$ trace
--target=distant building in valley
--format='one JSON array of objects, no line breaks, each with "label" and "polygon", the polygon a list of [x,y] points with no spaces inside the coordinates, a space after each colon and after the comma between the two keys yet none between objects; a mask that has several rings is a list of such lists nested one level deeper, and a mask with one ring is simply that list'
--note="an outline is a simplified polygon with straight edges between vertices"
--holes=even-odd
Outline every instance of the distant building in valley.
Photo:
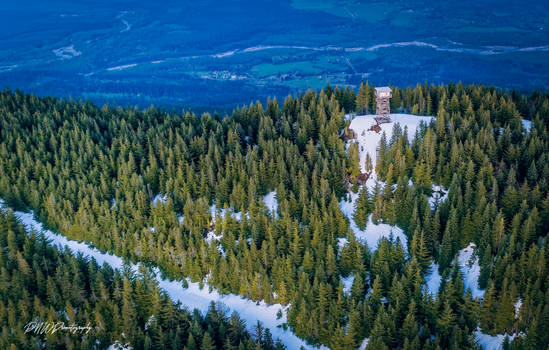
[{"label": "distant building in valley", "polygon": [[392,91],[390,87],[385,86],[385,87],[375,87],[376,97],[376,116],[375,118],[378,124],[390,122],[390,99],[392,96]]}]

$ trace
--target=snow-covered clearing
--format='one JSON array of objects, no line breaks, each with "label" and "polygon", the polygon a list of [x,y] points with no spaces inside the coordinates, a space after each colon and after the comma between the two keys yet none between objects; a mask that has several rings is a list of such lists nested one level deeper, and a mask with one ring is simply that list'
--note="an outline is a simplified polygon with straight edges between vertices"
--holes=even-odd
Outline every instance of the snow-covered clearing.
[{"label": "snow-covered clearing", "polygon": [[[394,125],[399,124],[402,130],[406,130],[409,142],[411,142],[421,123],[428,124],[435,117],[427,116],[420,116],[405,114],[390,114],[391,122],[380,124],[381,131],[379,133],[369,130],[372,126],[376,124],[375,115],[367,115],[357,116],[352,119],[349,128],[353,130],[356,138],[348,142],[358,142],[359,157],[360,161],[359,165],[362,172],[366,172],[365,167],[366,156],[368,153],[372,161],[373,171],[365,186],[371,190],[375,185],[376,174],[375,169],[377,158],[377,149],[380,143],[382,135],[384,132],[388,141],[392,138]],[[406,249],[407,241],[406,237],[401,229],[397,227],[381,223],[377,225],[373,224],[370,217],[365,230],[360,230],[356,225],[352,217],[355,207],[355,203],[358,195],[350,192],[351,202],[343,201],[340,202],[340,208],[346,217],[348,217],[351,223],[351,228],[355,235],[356,239],[367,243],[370,249],[376,249],[378,240],[383,237],[389,237],[391,232],[396,240],[398,237]],[[445,200],[446,194],[439,193],[429,202],[435,203],[437,198],[441,201]],[[441,187],[436,188],[442,191]]]},{"label": "snow-covered clearing", "polygon": [[343,292],[347,294],[349,294],[351,293],[351,289],[355,278],[355,275],[354,274],[350,274],[350,275],[344,278],[343,276],[341,279],[343,286]]},{"label": "snow-covered clearing", "polygon": [[[224,209],[226,208],[222,208],[220,209],[219,210],[219,214],[220,218],[224,219],[227,215],[237,221],[241,221],[242,217],[242,213],[240,212],[234,212],[233,208]],[[215,204],[211,206],[210,207],[210,213],[213,221],[214,223],[216,218],[217,212],[218,210],[216,205]],[[246,213],[246,217],[249,218],[248,213]]]},{"label": "snow-covered clearing", "polygon": [[[182,305],[191,309],[198,309],[202,312],[206,312],[211,302],[220,302],[231,312],[237,312],[246,323],[248,329],[251,331],[259,319],[264,326],[270,329],[274,339],[278,338],[290,349],[298,349],[302,346],[308,349],[314,349],[290,331],[277,326],[287,322],[286,313],[287,308],[279,304],[268,305],[263,301],[258,303],[233,294],[221,295],[212,287],[204,282],[204,288],[200,290],[200,283],[189,281],[173,281],[162,278],[158,268],[153,268],[159,287],[164,290],[174,302],[180,301]],[[15,215],[27,229],[37,232],[43,232],[44,236],[54,245],[63,249],[67,246],[74,255],[80,253],[89,258],[93,258],[101,265],[105,263],[116,269],[121,269],[124,263],[123,259],[115,255],[102,252],[84,243],[68,239],[64,236],[44,229],[42,224],[34,219],[32,212],[28,213],[16,211]],[[132,271],[139,272],[139,264],[130,264]],[[283,316],[277,320],[277,314],[279,310],[283,310]],[[4,201],[0,199],[0,208],[6,208]],[[186,283],[189,288],[184,288]]]},{"label": "snow-covered clearing", "polygon": [[[270,213],[276,213],[278,209],[278,203],[276,197],[276,191],[272,191],[262,197],[262,200]],[[237,221],[242,221],[242,212],[235,212],[233,208],[224,209],[226,208],[220,208],[219,211],[219,215],[221,218],[225,218],[227,214],[231,217]],[[217,214],[217,207],[214,203],[210,208],[210,213],[212,218],[214,222]],[[246,218],[249,219],[249,214],[250,213],[246,212]]]},{"label": "snow-covered clearing", "polygon": [[[365,185],[370,191],[375,187],[377,177],[375,170],[377,158],[377,150],[384,132],[389,143],[393,135],[393,128],[395,124],[399,124],[404,133],[405,129],[410,143],[413,139],[422,122],[428,124],[435,118],[430,116],[420,116],[405,114],[391,114],[391,123],[380,124],[381,132],[367,130],[376,124],[375,115],[369,115],[357,116],[353,118],[349,115],[345,116],[351,120],[349,128],[353,130],[356,138],[347,143],[358,142],[359,164],[361,171],[365,172],[366,154],[370,156],[374,170]],[[383,237],[389,238],[392,233],[394,239],[399,239],[406,249],[407,245],[407,239],[402,230],[398,227],[381,223],[377,225],[373,224],[371,214],[365,230],[360,230],[354,221],[353,215],[358,194],[350,192],[351,201],[344,200],[339,203],[342,213],[349,219],[352,230],[357,240],[367,244],[369,248],[373,250],[377,249],[377,242]],[[485,292],[478,288],[478,275],[480,271],[478,264],[478,259],[468,264],[474,249],[470,246],[461,251],[458,259],[463,272],[465,288],[470,288],[474,297],[482,297]],[[427,292],[436,297],[441,281],[437,264],[431,263],[431,273],[425,276]],[[433,194],[428,199],[430,205],[433,209],[448,198],[448,190],[438,185],[433,185]],[[347,242],[340,238],[338,244],[340,250]]]},{"label": "snow-covered clearing", "polygon": [[219,241],[222,237],[222,234],[218,235],[215,234],[215,231],[208,231],[207,235],[205,239],[206,242],[211,243],[215,241]]},{"label": "snow-covered clearing", "polygon": [[433,297],[437,295],[441,282],[441,276],[438,271],[439,267],[437,263],[436,265],[433,261],[430,267],[431,271],[430,273],[425,276],[425,277],[427,292],[433,296]]},{"label": "snow-covered clearing", "polygon": [[360,350],[365,350],[368,344],[369,340],[369,338],[364,338],[359,348],[357,349]]},{"label": "snow-covered clearing", "polygon": [[[508,336],[510,341],[514,339],[518,334],[507,335],[509,334],[498,334],[493,336],[483,333],[481,329],[477,328],[474,333],[476,341],[481,345],[484,350],[501,350],[503,342],[506,336]],[[518,335],[521,336],[521,334]]]},{"label": "snow-covered clearing", "polygon": [[[392,138],[394,125],[399,124],[403,131],[403,133],[405,129],[410,143],[422,122],[428,124],[435,117],[425,116],[420,116],[405,114],[390,114],[391,122],[380,124],[381,131],[379,133],[369,130],[372,126],[376,124],[375,115],[363,115],[352,118],[349,128],[353,130],[355,134],[355,138],[347,143],[358,142],[359,162],[359,166],[362,172],[366,172],[366,155],[368,154],[372,161],[373,171],[365,185],[371,190],[375,185],[377,177],[375,170],[377,158],[377,149],[381,140],[382,135],[384,132],[388,141]],[[353,215],[358,194],[350,192],[351,200],[350,202],[344,200],[339,203],[341,211],[349,219],[352,230],[357,240],[367,244],[369,248],[373,250],[377,249],[378,240],[384,237],[388,238],[392,235],[395,240],[398,238],[407,250],[407,239],[402,230],[398,227],[380,223],[376,225],[372,221],[372,216],[368,217],[368,222],[365,230],[360,230],[354,221]]]},{"label": "snow-covered clearing", "polygon": [[[95,258],[99,265],[107,264],[116,269],[120,269],[123,265],[123,259],[117,256],[108,253],[104,253],[82,242],[72,240],[68,240],[65,236],[57,234],[49,230],[45,230],[42,224],[34,219],[32,211],[28,213],[17,211],[14,214],[28,230],[32,230],[36,232],[43,232],[46,238],[50,240],[52,245],[59,247],[61,249],[68,247],[76,256],[76,253],[80,252],[87,256]],[[6,208],[4,201],[0,198],[0,208]]]},{"label": "snow-covered clearing", "polygon": [[347,238],[343,238],[341,237],[337,239],[338,248],[338,252],[342,252],[341,251],[347,244],[349,244],[349,240]]},{"label": "snow-covered clearing", "polygon": [[117,339],[114,344],[110,345],[106,350],[132,350],[132,348],[129,343],[124,344],[120,343]]},{"label": "snow-covered clearing", "polygon": [[351,198],[350,202],[344,200],[340,201],[339,205],[342,212],[349,220],[352,231],[356,240],[363,243],[366,243],[369,249],[373,251],[377,249],[379,239],[386,237],[388,239],[392,236],[395,242],[398,238],[406,251],[407,249],[407,238],[401,228],[383,223],[376,224],[372,222],[372,215],[369,216],[368,221],[364,230],[361,230],[356,224],[353,218],[353,214],[355,209],[355,203],[358,198],[358,194],[351,192],[350,194]]},{"label": "snow-covered clearing", "polygon": [[145,324],[144,329],[147,330],[152,324],[156,322],[156,319],[154,315],[151,315],[148,319],[146,323]]},{"label": "snow-covered clearing", "polygon": [[432,187],[433,191],[432,195],[428,198],[429,206],[430,204],[431,209],[435,209],[436,206],[441,204],[443,202],[448,198],[448,190],[444,189],[444,187],[437,185],[433,185]]},{"label": "snow-covered clearing", "polygon": [[530,120],[522,119],[522,124],[523,128],[527,131],[525,132],[530,132],[531,128],[531,126],[532,122]]},{"label": "snow-covered clearing", "polygon": [[[234,294],[220,295],[214,288],[209,292],[209,287],[206,283],[204,288],[200,289],[200,283],[194,283],[187,279],[188,289],[183,288],[181,281],[171,281],[157,277],[159,287],[166,291],[173,301],[180,301],[186,306],[190,308],[197,308],[203,312],[207,311],[211,302],[220,302],[229,310],[238,312],[241,318],[246,321],[247,328],[251,331],[259,319],[264,326],[270,329],[274,339],[278,338],[290,349],[297,349],[301,346],[308,348],[313,348],[292,333],[289,329],[285,331],[277,326],[287,322],[286,315],[287,308],[279,304],[267,305],[264,301],[257,303]],[[283,310],[283,316],[277,320],[277,314],[279,310]]]},{"label": "snow-covered clearing", "polygon": [[[365,167],[366,154],[369,154],[372,161],[373,169],[376,165],[377,148],[380,144],[382,133],[385,132],[388,141],[391,139],[394,125],[398,123],[401,127],[403,131],[406,127],[409,141],[411,142],[421,122],[428,124],[435,117],[425,116],[420,116],[405,114],[390,114],[392,123],[386,123],[380,124],[381,129],[380,133],[367,130],[372,126],[376,124],[375,115],[368,115],[358,116],[353,118],[349,127],[355,132],[356,139],[349,142],[359,142],[359,148],[360,168],[362,172],[366,172]],[[373,172],[371,177],[376,178],[375,172]]]},{"label": "snow-covered clearing", "polygon": [[[227,215],[237,221],[242,221],[242,212],[235,212],[233,208],[223,208],[218,210],[215,204],[210,207],[210,213],[212,218],[212,222],[216,223],[215,222],[217,214],[221,219],[225,219]],[[207,243],[211,245],[215,245],[219,251],[223,256],[227,256],[221,244],[217,244],[223,236],[223,232],[216,234],[215,230],[210,230],[207,234],[205,239]],[[273,214],[276,218],[276,213],[278,206],[276,195],[276,191],[271,191],[271,192],[262,197],[262,199],[270,213],[275,213]],[[247,219],[249,219],[249,214],[247,211],[245,214]],[[247,243],[251,243],[251,239],[249,239]]]},{"label": "snow-covered clearing", "polygon": [[519,297],[517,301],[514,305],[515,311],[515,318],[519,318],[520,314],[520,310],[522,306],[522,299],[520,298]]},{"label": "snow-covered clearing", "polygon": [[271,191],[262,198],[263,201],[269,212],[274,213],[275,217],[278,209],[278,203],[276,195],[276,191]]},{"label": "snow-covered clearing", "polygon": [[476,248],[475,244],[471,242],[467,247],[459,251],[458,258],[458,264],[460,265],[462,274],[463,274],[464,286],[465,289],[470,289],[473,298],[482,298],[485,291],[479,288],[478,284],[478,280],[480,273],[480,267],[478,263],[478,256],[475,255],[473,259],[474,248]]},{"label": "snow-covered clearing", "polygon": [[167,195],[157,194],[153,199],[151,202],[153,206],[153,207],[157,207],[158,204],[163,204],[163,205],[167,203]]}]

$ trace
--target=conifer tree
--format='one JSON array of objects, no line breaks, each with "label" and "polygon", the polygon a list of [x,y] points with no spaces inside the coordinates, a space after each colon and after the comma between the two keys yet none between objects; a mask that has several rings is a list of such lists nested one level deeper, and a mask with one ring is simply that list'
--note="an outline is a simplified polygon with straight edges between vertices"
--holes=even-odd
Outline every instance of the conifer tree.
[{"label": "conifer tree", "polygon": [[370,88],[368,82],[364,83],[362,81],[358,92],[356,96],[356,112],[360,114],[366,114],[369,112],[370,98]]},{"label": "conifer tree", "polygon": [[367,186],[362,186],[360,190],[358,198],[355,204],[355,211],[353,215],[353,218],[358,227],[362,230],[366,229],[366,224],[368,219],[368,215],[372,212],[373,208],[373,201],[370,197]]}]

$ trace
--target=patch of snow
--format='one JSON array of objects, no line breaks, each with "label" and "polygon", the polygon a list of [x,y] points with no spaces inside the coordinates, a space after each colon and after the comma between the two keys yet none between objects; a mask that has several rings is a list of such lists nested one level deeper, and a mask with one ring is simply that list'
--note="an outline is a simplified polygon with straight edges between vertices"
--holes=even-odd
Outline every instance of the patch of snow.
[{"label": "patch of snow", "polygon": [[355,278],[354,274],[350,274],[349,276],[344,278],[344,277],[341,278],[343,286],[343,292],[347,294],[349,294],[351,293],[351,289]]},{"label": "patch of snow", "polygon": [[74,45],[69,45],[71,46],[67,46],[52,50],[52,51],[59,60],[63,60],[70,59],[74,57],[79,56],[83,53],[74,49]]},{"label": "patch of snow", "polygon": [[514,305],[515,311],[515,318],[519,318],[520,310],[522,306],[522,299],[520,298],[519,297],[517,301]]},{"label": "patch of snow", "polygon": [[[233,216],[236,221],[241,221],[242,219],[242,213],[240,212],[235,212],[234,214],[233,212],[232,218]],[[245,216],[248,217],[248,214]]]},{"label": "patch of snow", "polygon": [[344,120],[347,121],[352,121],[356,116],[357,115],[356,112],[352,112],[354,113],[348,113],[344,115]]},{"label": "patch of snow", "polygon": [[357,349],[360,350],[365,350],[368,344],[369,340],[369,338],[364,338],[364,339],[361,344],[359,348]]},{"label": "patch of snow", "polygon": [[182,224],[184,221],[184,217],[185,216],[182,215],[178,216],[178,220],[179,224]]},{"label": "patch of snow", "polygon": [[117,205],[117,202],[115,198],[113,198],[111,202],[111,208],[109,209],[113,210],[116,209]]},{"label": "patch of snow", "polygon": [[[221,218],[225,218],[227,214],[228,213],[230,217],[234,218],[237,221],[241,221],[242,217],[242,213],[240,212],[236,212],[231,208],[227,209],[221,208],[219,214]],[[210,208],[210,212],[213,222],[215,222],[215,220],[217,212],[217,207],[214,203]],[[246,218],[249,218],[249,214],[247,212],[246,214]]]},{"label": "patch of snow", "polygon": [[[211,302],[219,302],[226,306],[229,310],[238,312],[240,317],[246,322],[247,327],[251,330],[258,320],[262,322],[264,326],[270,329],[274,339],[279,338],[288,349],[297,349],[303,346],[307,349],[313,349],[307,344],[292,333],[289,329],[285,330],[277,326],[287,322],[287,308],[279,304],[268,305],[263,301],[258,303],[233,294],[223,295],[219,294],[217,290],[213,289],[210,291],[207,285],[202,289],[200,289],[200,283],[187,280],[188,288],[182,287],[181,281],[171,281],[162,279],[157,277],[160,288],[164,289],[173,301],[180,301],[185,305],[191,308],[196,308],[203,312],[207,311]],[[283,314],[281,318],[277,320],[277,314],[279,310],[283,310]]]},{"label": "patch of snow", "polygon": [[355,238],[359,241],[366,242],[371,249],[377,249],[378,241],[382,238],[390,238],[391,234],[395,241],[398,239],[401,243],[406,251],[407,249],[407,238],[404,234],[403,230],[399,227],[386,224],[382,223],[377,224],[377,225],[372,222],[372,213],[368,219],[367,225],[365,230],[361,230],[357,227],[351,227],[355,233]]},{"label": "patch of snow", "polygon": [[[193,282],[187,278],[185,282],[181,281],[174,281],[162,278],[158,268],[151,269],[160,288],[166,291],[169,297],[175,302],[179,301],[182,305],[191,309],[199,309],[203,314],[207,311],[211,302],[219,302],[226,306],[230,312],[237,312],[246,325],[249,331],[253,331],[252,329],[259,319],[265,327],[270,329],[274,339],[279,338],[288,349],[297,349],[302,346],[306,349],[314,349],[303,340],[297,337],[289,328],[285,330],[278,326],[287,322],[287,307],[280,304],[267,305],[264,301],[256,302],[234,294],[221,295],[216,289],[207,285],[201,290],[199,282]],[[106,263],[115,269],[122,269],[123,259],[115,255],[105,253],[84,243],[68,239],[64,236],[45,229],[42,224],[34,219],[33,212],[27,213],[16,211],[15,216],[19,218],[25,227],[36,232],[43,232],[44,236],[54,245],[62,249],[67,246],[75,255],[81,253],[87,257],[93,258],[101,265]],[[129,346],[116,342],[109,347],[110,350],[121,349],[129,350],[129,348],[118,348],[114,346]],[[139,271],[139,264],[130,264],[131,271]],[[277,314],[280,309],[283,310],[283,316],[277,320]],[[0,199],[0,208],[5,208],[4,201]],[[189,286],[184,288],[185,283]]]},{"label": "patch of snow", "polygon": [[531,128],[531,126],[532,122],[530,120],[522,119],[521,122],[522,120],[522,124],[523,128],[527,131],[525,132],[530,132]]},{"label": "patch of snow", "polygon": [[106,350],[132,350],[132,348],[130,345],[130,343],[122,344],[117,340],[116,339],[115,343],[110,345]]},{"label": "patch of snow", "polygon": [[505,130],[505,128],[504,128],[500,126],[501,127],[493,127],[495,128],[493,129],[498,131],[498,134],[502,134]]},{"label": "patch of snow", "polygon": [[222,233],[218,235],[215,234],[215,230],[211,230],[207,232],[207,234],[205,240],[209,245],[215,245],[220,253],[221,253],[225,258],[226,254],[221,244],[217,244],[223,236],[223,234]]},{"label": "patch of snow", "polygon": [[66,310],[61,310],[63,311],[57,311],[56,313],[60,316],[64,317],[66,319],[64,320],[70,321],[70,319],[68,315]]},{"label": "patch of snow", "polygon": [[[215,220],[217,212],[217,207],[214,203],[211,207],[210,205],[210,213],[213,220],[215,223]],[[225,210],[223,209],[221,209],[220,212],[220,216],[223,218],[225,214]]]},{"label": "patch of snow", "polygon": [[433,296],[436,296],[438,292],[440,286],[441,280],[441,276],[439,273],[438,269],[439,265],[432,262],[430,267],[431,271],[430,273],[425,276],[425,277],[427,292]]},{"label": "patch of snow", "polygon": [[146,330],[152,325],[152,323],[156,321],[155,316],[153,315],[151,315],[147,321],[144,327],[145,331]]},{"label": "patch of snow", "polygon": [[341,211],[347,218],[352,219],[355,208],[355,203],[358,198],[358,193],[350,192],[349,192],[348,196],[348,200],[343,200],[339,202],[339,206]]},{"label": "patch of snow", "polygon": [[471,242],[467,247],[459,251],[458,258],[458,264],[460,265],[463,276],[465,289],[470,289],[473,298],[482,298],[485,291],[479,288],[478,284],[478,280],[480,273],[480,267],[478,263],[478,256],[474,255],[473,259],[473,255],[476,245]]},{"label": "patch of snow", "polygon": [[[390,114],[391,122],[380,124],[381,131],[379,133],[367,130],[372,126],[376,124],[375,115],[368,115],[358,116],[352,119],[349,128],[355,131],[356,139],[348,142],[359,142],[359,157],[360,161],[359,165],[362,173],[366,173],[365,166],[366,154],[369,154],[372,161],[373,170],[375,170],[377,159],[377,148],[380,144],[382,132],[385,132],[388,142],[391,138],[394,124],[399,124],[404,132],[405,126],[407,129],[407,133],[410,143],[421,122],[428,123],[435,117],[425,116],[420,116],[405,114]],[[373,171],[371,177],[375,179],[376,177],[375,171]]]},{"label": "patch of snow", "polygon": [[158,204],[166,204],[167,202],[167,195],[158,194],[153,198],[152,203],[153,207],[157,207]]},{"label": "patch of snow", "polygon": [[435,207],[439,205],[443,202],[448,198],[448,191],[442,186],[437,185],[433,185],[432,187],[433,191],[432,195],[428,198],[429,206],[430,204],[431,209],[435,209]]},{"label": "patch of snow", "polygon": [[349,245],[349,240],[347,238],[343,238],[341,237],[337,239],[338,249],[339,253],[348,243]]},{"label": "patch of snow", "polygon": [[210,231],[209,230],[205,239],[206,242],[211,243],[214,241],[219,241],[223,236],[223,234],[217,235],[216,235],[214,230]]},{"label": "patch of snow", "polygon": [[275,217],[278,209],[278,202],[276,196],[276,191],[271,191],[262,198],[265,205],[269,211],[269,212],[273,213],[274,212]]},{"label": "patch of snow", "polygon": [[368,217],[368,221],[364,230],[361,230],[356,224],[353,218],[353,214],[355,209],[355,203],[358,198],[358,194],[350,192],[351,202],[343,200],[338,203],[342,212],[349,220],[351,228],[357,241],[367,244],[368,248],[373,251],[377,250],[378,242],[381,238],[385,238],[389,239],[392,234],[394,241],[398,239],[406,251],[407,249],[407,238],[402,229],[396,226],[380,223],[376,225],[372,221],[372,214]]},{"label": "patch of snow", "polygon": [[134,64],[129,64],[117,66],[107,68],[106,70],[109,71],[117,71],[126,69],[131,68],[137,66],[137,63],[132,63]]},{"label": "patch of snow", "polygon": [[221,245],[217,245],[217,248],[218,250],[224,258],[226,257],[226,253]]},{"label": "patch of snow", "polygon": [[[498,334],[493,336],[483,333],[481,329],[477,328],[475,331],[475,340],[481,345],[483,350],[501,350],[503,342],[506,336],[508,336],[510,341],[514,339],[518,334],[507,335],[509,334]],[[521,336],[521,334],[518,335]]]}]

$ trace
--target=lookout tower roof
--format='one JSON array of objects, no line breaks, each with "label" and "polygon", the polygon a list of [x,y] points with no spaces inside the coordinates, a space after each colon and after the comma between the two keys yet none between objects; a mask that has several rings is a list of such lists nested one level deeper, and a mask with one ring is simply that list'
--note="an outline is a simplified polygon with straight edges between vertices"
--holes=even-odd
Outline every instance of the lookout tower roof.
[{"label": "lookout tower roof", "polygon": [[387,86],[383,86],[385,87],[375,87],[375,89],[377,93],[384,92],[392,92],[391,88]]}]

